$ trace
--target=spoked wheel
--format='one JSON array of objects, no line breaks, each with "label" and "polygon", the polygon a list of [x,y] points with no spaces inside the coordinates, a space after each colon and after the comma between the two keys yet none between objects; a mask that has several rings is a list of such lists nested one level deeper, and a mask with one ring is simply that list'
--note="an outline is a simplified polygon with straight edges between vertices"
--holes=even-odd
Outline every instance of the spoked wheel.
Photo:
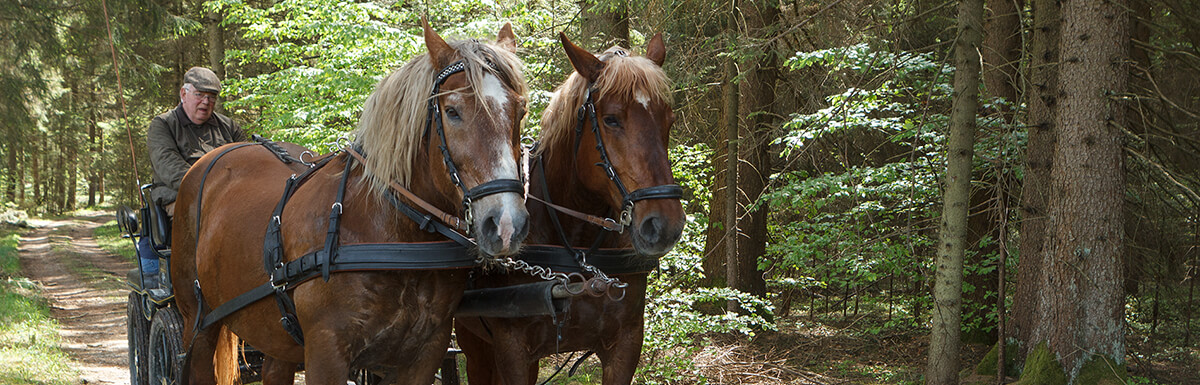
[{"label": "spoked wheel", "polygon": [[351,376],[351,381],[358,385],[380,385],[384,379],[384,378],[366,369],[361,369],[353,372]]},{"label": "spoked wheel", "polygon": [[127,326],[128,348],[128,360],[130,372],[130,384],[135,385],[149,385],[148,372],[148,338],[150,326],[150,321],[145,318],[145,307],[143,299],[138,293],[130,292],[127,302]]},{"label": "spoked wheel", "polygon": [[182,319],[177,309],[173,307],[166,307],[158,311],[154,316],[150,327],[149,354],[149,360],[148,365],[150,384],[155,385],[165,384],[169,385],[178,383],[182,363],[179,358],[183,352]]}]

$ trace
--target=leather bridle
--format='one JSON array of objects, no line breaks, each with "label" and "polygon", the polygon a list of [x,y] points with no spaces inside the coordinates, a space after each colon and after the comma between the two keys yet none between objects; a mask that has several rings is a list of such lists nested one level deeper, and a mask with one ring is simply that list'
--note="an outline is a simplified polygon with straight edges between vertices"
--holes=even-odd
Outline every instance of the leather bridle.
[{"label": "leather bridle", "polygon": [[577,111],[578,123],[575,130],[575,155],[578,156],[582,138],[585,120],[590,121],[592,130],[596,139],[596,148],[602,161],[595,164],[603,169],[607,177],[615,184],[622,196],[622,208],[617,222],[620,226],[619,233],[631,224],[633,211],[636,202],[650,199],[681,199],[683,191],[678,184],[667,184],[642,188],[629,192],[610,160],[600,130],[593,97],[594,88],[589,86],[583,105]]},{"label": "leather bridle", "polygon": [[[426,136],[432,127],[436,127],[436,132],[440,140],[439,149],[443,156],[443,161],[447,168],[451,181],[463,192],[463,215],[468,229],[470,228],[474,217],[472,209],[472,203],[484,197],[500,193],[510,192],[524,195],[525,191],[523,181],[515,179],[497,179],[486,182],[469,189],[466,188],[462,181],[457,168],[450,154],[444,130],[441,109],[436,97],[440,92],[440,88],[449,76],[466,70],[466,64],[461,60],[447,66],[434,78],[429,100],[425,131]],[[488,64],[494,69],[494,65],[489,60]]]}]

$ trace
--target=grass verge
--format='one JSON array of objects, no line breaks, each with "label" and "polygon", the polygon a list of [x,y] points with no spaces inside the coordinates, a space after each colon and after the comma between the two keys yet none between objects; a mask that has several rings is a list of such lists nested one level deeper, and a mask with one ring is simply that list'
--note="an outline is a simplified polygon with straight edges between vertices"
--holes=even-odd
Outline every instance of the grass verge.
[{"label": "grass verge", "polygon": [[127,260],[133,261],[135,257],[135,251],[133,243],[129,239],[123,238],[115,220],[108,222],[94,230],[93,236],[101,248],[107,252],[114,255],[119,255]]},{"label": "grass verge", "polygon": [[68,366],[69,357],[59,349],[60,341],[57,322],[51,318],[46,301],[38,295],[38,288],[33,282],[18,276],[19,268],[17,249],[20,235],[9,229],[0,229],[0,383],[16,385],[37,384],[75,384],[78,374]]}]

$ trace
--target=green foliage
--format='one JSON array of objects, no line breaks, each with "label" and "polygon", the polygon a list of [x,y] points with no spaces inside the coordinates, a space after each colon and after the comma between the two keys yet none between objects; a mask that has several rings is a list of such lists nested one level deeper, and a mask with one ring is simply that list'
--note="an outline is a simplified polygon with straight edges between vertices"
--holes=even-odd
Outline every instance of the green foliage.
[{"label": "green foliage", "polygon": [[332,141],[354,128],[363,104],[379,79],[411,57],[425,50],[419,31],[403,30],[392,26],[407,21],[411,26],[415,15],[406,15],[369,3],[334,2],[314,0],[289,0],[279,2],[266,9],[255,8],[240,0],[220,0],[206,3],[212,11],[225,11],[227,24],[242,25],[243,38],[262,44],[260,48],[227,51],[227,58],[232,67],[263,66],[275,69],[254,77],[227,80],[231,93],[238,98],[226,103],[226,107],[237,113],[259,112],[258,120],[246,126],[281,140],[293,142],[311,147]]},{"label": "green foliage", "polygon": [[[771,285],[782,290],[794,290],[825,296],[853,293],[880,294],[890,307],[896,302],[911,308],[908,319],[892,319],[889,326],[915,326],[923,323],[920,309],[931,302],[927,290],[912,290],[924,287],[933,252],[941,200],[939,176],[944,169],[944,140],[951,95],[952,68],[942,64],[936,53],[890,51],[883,42],[796,53],[786,64],[793,72],[827,72],[840,81],[826,93],[826,106],[811,113],[793,113],[777,143],[789,166],[772,177],[772,185],[758,204],[771,206],[769,257],[761,261],[761,268],[774,272]],[[980,130],[974,174],[1005,178],[1012,170],[994,165],[1016,164],[1015,156],[1024,140],[1001,122],[982,118],[977,120]],[[995,321],[995,292],[980,293],[986,303],[966,303],[964,329],[989,330]],[[969,265],[968,275],[993,275],[998,258],[992,253]],[[823,164],[795,165],[811,158],[827,159]],[[968,293],[977,290],[968,283],[963,288]],[[898,292],[894,287],[897,281],[903,285]],[[985,238],[980,245],[995,242]]]},{"label": "green foliage", "polygon": [[[659,269],[650,274],[645,315],[645,338],[643,348],[643,365],[639,366],[636,382],[650,384],[678,383],[685,380],[705,383],[690,358],[704,347],[701,337],[709,333],[733,333],[751,336],[762,330],[774,330],[774,324],[770,321],[774,308],[768,301],[749,294],[726,288],[705,288],[698,285],[704,273],[701,268],[704,246],[703,235],[708,222],[706,204],[696,205],[696,201],[705,202],[711,195],[703,182],[711,173],[712,168],[708,161],[711,150],[703,145],[690,146],[678,145],[670,151],[676,181],[686,190],[685,207],[701,207],[702,210],[690,211],[682,238],[674,249],[661,259]],[[741,312],[724,312],[717,314],[702,312],[700,308],[724,307],[730,301],[737,302]]]},{"label": "green foliage", "polygon": [[[234,98],[224,105],[236,114],[257,117],[246,128],[283,140],[314,148],[333,142],[356,127],[363,104],[379,80],[415,56],[426,52],[418,16],[428,10],[431,26],[447,39],[466,38],[493,39],[504,22],[512,22],[519,35],[522,30],[542,30],[556,24],[555,16],[547,9],[533,9],[469,0],[440,2],[437,7],[418,12],[403,4],[385,6],[370,2],[332,2],[316,0],[284,0],[264,9],[255,8],[243,0],[219,0],[206,3],[210,10],[226,12],[226,25],[241,25],[242,37],[255,43],[255,48],[228,50],[226,56],[232,68],[270,68],[257,76],[225,79]],[[549,78],[565,78],[554,60],[544,60],[548,55],[560,56],[557,40],[549,36],[523,36],[523,44],[540,55],[525,55],[528,73],[553,74]],[[529,107],[531,135],[550,96],[548,86],[538,87],[532,83]]]}]

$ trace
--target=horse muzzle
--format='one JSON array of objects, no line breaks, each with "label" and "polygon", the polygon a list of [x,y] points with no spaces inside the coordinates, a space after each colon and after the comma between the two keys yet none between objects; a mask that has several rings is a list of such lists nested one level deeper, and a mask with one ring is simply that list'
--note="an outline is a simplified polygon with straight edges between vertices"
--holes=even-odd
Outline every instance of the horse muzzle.
[{"label": "horse muzzle", "polygon": [[685,220],[681,204],[676,200],[662,200],[660,201],[642,201],[637,204],[630,227],[633,244],[638,253],[649,256],[661,256],[670,251],[681,238]]},{"label": "horse muzzle", "polygon": [[528,213],[519,194],[513,193],[502,193],[488,196],[476,202],[474,208],[477,212],[472,229],[481,252],[493,256],[509,256],[515,254],[520,248],[529,231]]}]

